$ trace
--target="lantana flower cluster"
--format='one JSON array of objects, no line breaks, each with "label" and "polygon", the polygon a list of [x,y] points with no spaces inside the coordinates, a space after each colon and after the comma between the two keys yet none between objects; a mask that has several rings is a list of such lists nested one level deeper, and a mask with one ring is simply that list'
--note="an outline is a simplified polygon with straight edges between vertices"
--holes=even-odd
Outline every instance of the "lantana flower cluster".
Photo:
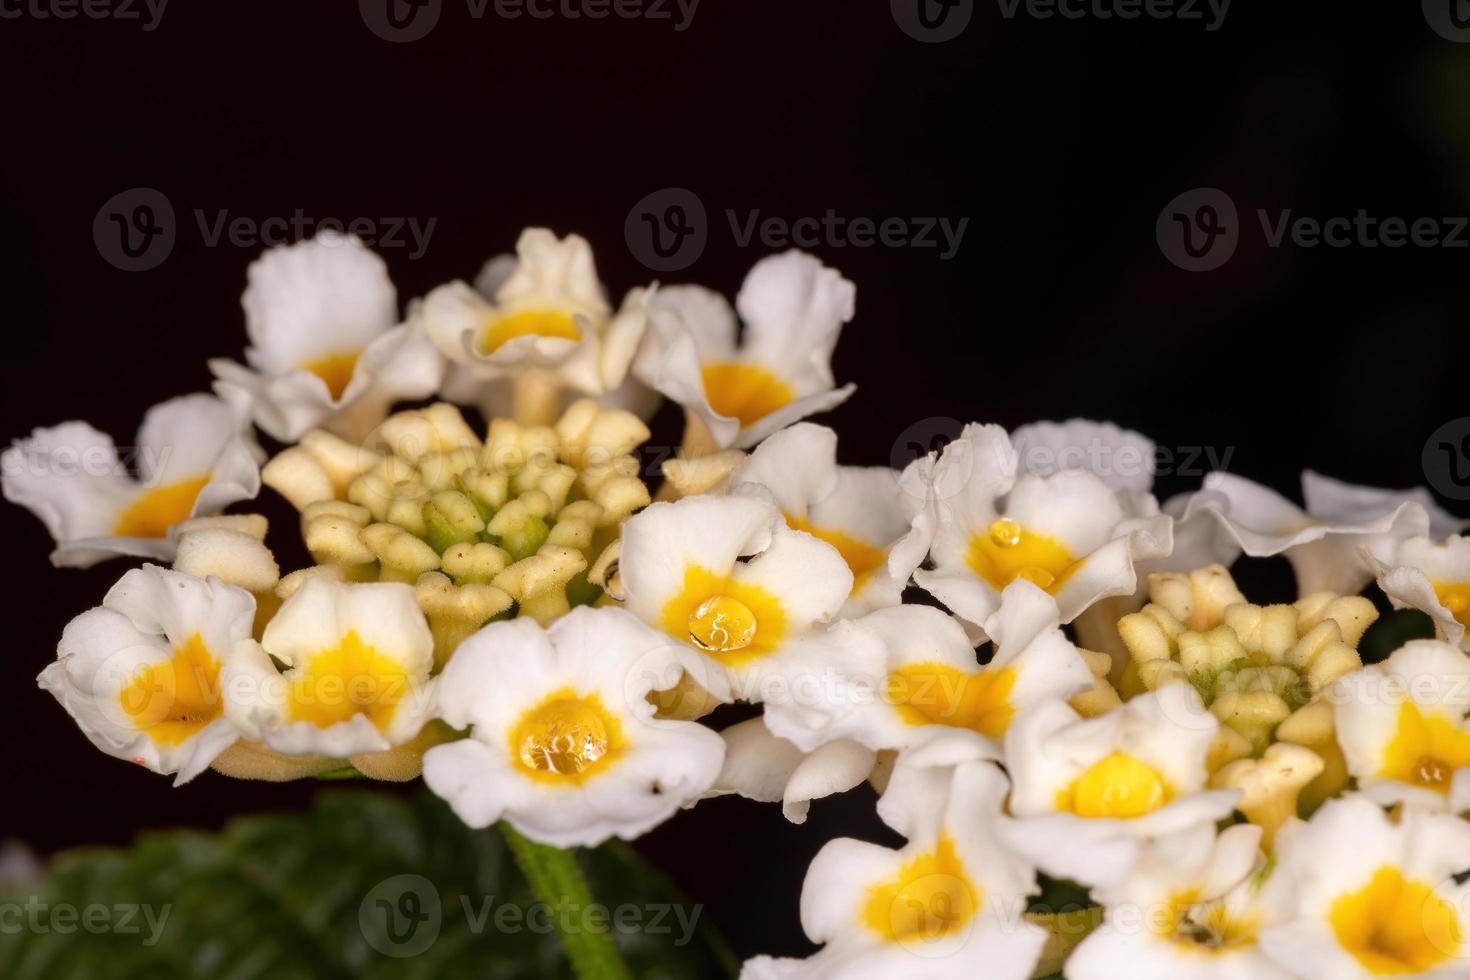
[{"label": "lantana flower cluster", "polygon": [[[611,301],[584,240],[532,228],[472,281],[447,284],[401,308],[383,262],[353,238],[328,234],[266,253],[248,269],[245,362],[213,360],[214,391],[167,400],[144,417],[136,466],[123,466],[110,437],[82,421],[37,430],[4,453],[4,494],[46,523],[56,566],[87,566],[118,555],[143,560],[67,626],[40,682],[100,750],[185,783],[207,772],[260,781],[348,775],[423,782],[472,827],[504,821],[534,841],[567,848],[638,836],[706,798],[733,793],[804,822],[813,801],[871,784],[880,819],[907,842],[900,848],[833,839],[809,866],[798,910],[813,956],[750,959],[745,977],[1164,978],[1470,976],[1470,541],[1424,490],[1388,491],[1303,474],[1304,508],[1233,473],[1211,473],[1198,490],[1161,502],[1152,494],[1152,443],[1110,423],[976,424],[904,469],[843,464],[837,433],[804,419],[843,403],[830,358],[855,308],[855,286],[812,256],[793,251],[758,261],[733,303],[703,287],[644,284]],[[1362,592],[1374,581],[1392,606],[1425,612],[1436,632],[1365,665],[1358,646],[1380,611]],[[1290,604],[1252,603],[1229,571],[1239,559],[1288,557],[1300,592]],[[245,507],[264,485],[291,503],[310,565],[281,568],[263,516]],[[685,411],[680,451],[653,467],[647,421],[664,398]],[[1042,900],[1058,884],[1085,898],[1066,911]]]}]

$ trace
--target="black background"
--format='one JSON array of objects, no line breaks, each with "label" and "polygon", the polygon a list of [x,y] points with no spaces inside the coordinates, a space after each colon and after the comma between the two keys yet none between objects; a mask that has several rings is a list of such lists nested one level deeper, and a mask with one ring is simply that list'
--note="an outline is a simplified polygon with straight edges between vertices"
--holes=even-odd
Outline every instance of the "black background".
[{"label": "black background", "polygon": [[[689,187],[709,210],[709,244],[696,263],[662,281],[697,281],[731,294],[766,247],[738,245],[724,215],[969,218],[959,253],[945,262],[935,249],[820,245],[814,251],[858,284],[858,312],[835,356],[837,378],[858,382],[858,396],[831,416],[848,462],[887,463],[909,425],[928,419],[1022,421],[1085,415],[1137,427],[1177,454],[1208,446],[1234,469],[1294,495],[1301,467],[1388,487],[1423,483],[1419,452],[1431,430],[1466,413],[1467,249],[1267,246],[1254,212],[1437,219],[1470,212],[1466,99],[1470,49],[1433,33],[1416,3],[1236,3],[1217,31],[1199,21],[1006,18],[996,0],[977,3],[968,29],[946,44],[920,44],[898,28],[886,2],[704,0],[686,31],[667,21],[471,18],[462,0],[446,0],[439,25],[422,41],[392,45],[370,33],[353,2],[172,2],[153,32],[134,19],[0,18],[3,93],[4,440],[72,417],[91,420],[126,444],[148,405],[208,385],[207,356],[238,356],[244,341],[238,297],[257,246],[207,242],[197,219],[289,217],[436,220],[424,256],[383,249],[404,300],[475,270],[531,223],[587,236],[613,294],[655,278],[624,242],[624,222],[637,201],[662,187]],[[98,601],[124,563],[81,572],[50,569],[44,528],[21,509],[1,512],[5,562],[0,832],[44,852],[83,843],[124,842],[146,826],[216,826],[238,811],[301,806],[314,785],[252,786],[209,775],[184,788],[96,753],[34,682],[68,618]],[[864,794],[818,804],[807,827],[788,827],[775,808],[721,799],[678,817],[639,844],[701,900],[741,953],[801,951],[795,908],[807,859],[833,834],[881,835]],[[1241,213],[1240,247],[1219,270],[1191,274],[1169,264],[1155,238],[1155,220],[1172,197],[1199,186],[1224,189]],[[177,242],[165,262],[148,272],[123,272],[105,262],[91,230],[104,201],[137,186],[162,190],[177,213]],[[1198,472],[1162,477],[1164,492],[1197,486]],[[277,544],[291,538],[288,513],[273,499]],[[655,441],[677,437],[674,415],[664,412]]]}]

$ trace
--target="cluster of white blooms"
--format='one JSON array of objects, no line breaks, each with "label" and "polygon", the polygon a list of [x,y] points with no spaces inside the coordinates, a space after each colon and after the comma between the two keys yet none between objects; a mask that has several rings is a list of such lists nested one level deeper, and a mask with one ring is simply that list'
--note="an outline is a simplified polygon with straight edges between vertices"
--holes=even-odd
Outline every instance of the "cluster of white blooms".
[{"label": "cluster of white blooms", "polygon": [[[821,950],[806,960],[753,958],[746,977],[1090,978],[1470,976],[1470,537],[1422,491],[1378,491],[1304,473],[1305,508],[1226,472],[1163,504],[1152,494],[1152,443],[1115,425],[1077,420],[1006,429],[979,423],[903,470],[840,465],[836,433],[802,419],[844,402],[829,361],[854,307],[854,285],[796,251],[759,261],[733,304],[702,287],[648,285],[610,303],[585,240],[533,228],[470,284],[455,281],[400,309],[383,263],[353,238],[329,235],[265,253],[248,271],[246,365],[215,360],[216,392],[173,399],[148,412],[130,468],[106,436],[81,421],[39,430],[4,453],[4,493],[47,523],[59,566],[129,555],[160,561],[127,571],[98,606],[71,621],[40,680],[101,750],[185,782],[206,771],[269,781],[342,774],[424,782],[473,827],[504,821],[537,842],[565,847],[635,837],[706,797],[735,793],[805,821],[811,801],[871,783],[881,819],[908,842],[897,850],[845,838],[829,842],[810,865],[800,902],[801,926]],[[312,565],[282,574],[259,514],[222,512],[265,484],[294,505]],[[1374,579],[1392,605],[1423,610],[1437,631],[1365,666],[1358,644],[1380,613],[1363,591]],[[1252,604],[1228,571],[1243,556],[1287,556],[1300,590],[1292,604]],[[653,472],[638,452],[661,397],[685,409],[683,447]],[[726,703],[752,704],[751,717],[717,731],[703,722]],[[1058,910],[1038,896],[1060,881],[1086,901]],[[251,425],[283,445],[267,462]]]}]

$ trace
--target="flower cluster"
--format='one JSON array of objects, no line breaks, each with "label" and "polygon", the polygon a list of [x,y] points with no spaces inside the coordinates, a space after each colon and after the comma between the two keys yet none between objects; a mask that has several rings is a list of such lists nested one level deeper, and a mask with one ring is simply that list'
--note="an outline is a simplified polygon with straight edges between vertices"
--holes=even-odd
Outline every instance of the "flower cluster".
[{"label": "flower cluster", "polygon": [[[534,841],[564,847],[635,837],[701,800],[726,793],[773,803],[801,823],[815,800],[871,784],[881,819],[907,842],[898,849],[833,839],[810,865],[800,902],[801,926],[820,950],[807,959],[753,958],[745,977],[1171,977],[1470,976],[1470,537],[1424,493],[1354,487],[1305,473],[1306,510],[1237,475],[1212,473],[1198,490],[1162,502],[1153,495],[1148,439],[1107,423],[976,424],[904,469],[842,465],[835,432],[802,419],[844,402],[829,361],[854,307],[854,286],[811,256],[792,252],[758,262],[732,305],[702,287],[646,285],[610,303],[585,240],[533,228],[474,280],[439,287],[401,312],[383,263],[353,238],[328,235],[268,252],[249,268],[246,365],[213,360],[217,390],[164,402],[144,419],[136,465],[123,465],[109,437],[79,421],[36,431],[4,453],[4,495],[40,516],[56,540],[55,564],[85,566],[119,554],[148,559],[68,625],[40,681],[102,751],[187,782],[206,771],[265,781],[343,775],[423,781],[473,827],[504,821]],[[1358,647],[1380,611],[1362,592],[1374,579],[1392,606],[1422,610],[1436,632],[1366,666]],[[310,564],[283,573],[259,513],[224,513],[264,485],[293,505]],[[1241,556],[1287,556],[1300,592],[1290,604],[1251,603],[1228,571]],[[655,470],[640,450],[661,397],[685,410],[683,445]],[[1044,896],[1060,883],[1081,898],[1067,910]],[[267,458],[251,424],[277,445]]]}]

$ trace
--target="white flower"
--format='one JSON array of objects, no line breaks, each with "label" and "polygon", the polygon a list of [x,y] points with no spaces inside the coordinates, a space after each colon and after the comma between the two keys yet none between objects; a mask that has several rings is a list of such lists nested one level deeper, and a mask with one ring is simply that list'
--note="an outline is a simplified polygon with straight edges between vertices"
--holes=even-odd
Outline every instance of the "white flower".
[{"label": "white flower", "polygon": [[383,752],[414,739],[431,716],[433,705],[433,637],[411,586],[399,583],[345,583],[314,575],[287,599],[267,625],[259,642],[250,639],[237,645],[225,665],[224,678],[227,712],[250,738],[286,755],[321,755],[338,758]]},{"label": "white flower", "polygon": [[1406,800],[1431,809],[1446,809],[1458,774],[1470,767],[1470,724],[1465,717],[1470,708],[1470,657],[1448,644],[1430,640],[1414,640],[1397,649],[1386,661],[1357,670],[1340,679],[1327,693],[1334,710],[1334,728],[1349,771],[1364,794],[1384,805]]},{"label": "white flower", "polygon": [[599,281],[590,245],[577,234],[560,239],[547,229],[525,229],[516,244],[516,257],[503,256],[488,263],[473,288],[460,280],[435,289],[425,299],[421,314],[428,336],[444,355],[462,368],[451,381],[454,396],[479,401],[476,389],[488,383],[494,398],[494,382],[528,370],[543,371],[579,391],[597,396],[621,386],[647,323],[650,288],[629,291],[620,310],[614,312]]},{"label": "white flower", "polygon": [[997,647],[991,661],[982,668],[962,626],[941,611],[927,606],[905,605],[876,610],[855,624],[876,633],[886,649],[885,680],[873,697],[841,706],[826,715],[814,715],[797,706],[768,705],[765,718],[772,730],[809,751],[832,739],[850,739],[874,749],[908,749],[938,739],[968,741],[974,754],[999,759],[1000,743],[1016,714],[1043,701],[1066,698],[1091,689],[1094,675],[1060,629],[1055,601],[1030,582],[1018,581],[1006,589],[1001,607],[985,624]]},{"label": "white flower", "polygon": [[901,602],[903,590],[929,549],[933,525],[921,515],[923,502],[901,486],[899,473],[887,467],[837,466],[837,435],[829,428],[802,422],[771,435],[731,472],[727,482],[733,493],[766,497],[780,508],[789,526],[812,534],[836,547],[854,575],[854,589],[840,613],[849,617]]},{"label": "white flower", "polygon": [[742,496],[694,496],[672,503],[655,503],[623,524],[619,569],[627,610],[701,654],[702,668],[692,679],[715,697],[800,704],[818,713],[855,694],[850,686],[866,684],[870,693],[881,674],[883,651],[878,637],[846,620],[821,628],[838,613],[851,591],[854,576],[836,549],[807,533],[789,529],[777,508],[765,500]]},{"label": "white flower", "polygon": [[930,468],[931,491],[937,511],[938,525],[931,554],[935,569],[915,572],[915,580],[978,631],[999,606],[1001,591],[1017,578],[1030,581],[1053,595],[1067,624],[1102,597],[1134,595],[1138,585],[1135,560],[1167,556],[1172,548],[1172,521],[1166,516],[1140,512],[1152,498],[1132,490],[1116,490],[1092,471],[1064,468],[1045,474],[1021,470],[1016,449],[1000,426],[971,424],[943,450]]},{"label": "white flower", "polygon": [[1236,824],[1218,833],[1208,821],[1147,842],[1131,875],[1112,887],[1092,889],[1091,895],[1106,908],[1102,924],[1082,941],[1065,962],[1068,980],[1176,980],[1291,980],[1291,975],[1268,960],[1257,945],[1261,929],[1279,919],[1282,887],[1274,887],[1259,849],[1261,829],[1249,824]]},{"label": "white flower", "polygon": [[[842,327],[854,314],[855,286],[811,255],[792,251],[763,259],[751,269],[737,297],[735,311],[721,295],[696,286],[664,287],[653,300],[648,335],[633,365],[634,374],[646,384],[685,408],[688,418],[703,424],[717,447],[748,447],[796,420],[837,407],[854,392],[854,385],[836,388],[829,364]],[[746,327],[738,344],[736,309]]]},{"label": "white flower", "polygon": [[1009,806],[1016,819],[1003,828],[1008,843],[1048,873],[1092,885],[1110,885],[1124,879],[1138,860],[1141,841],[1228,815],[1241,794],[1235,790],[1206,791],[1206,758],[1220,726],[1187,684],[1173,684],[1126,702],[1109,713],[1085,721],[1062,701],[1044,702],[1017,718],[1005,736],[1005,763],[1014,783]]},{"label": "white flower", "polygon": [[492,623],[469,638],[458,649],[441,677],[439,716],[455,728],[471,727],[470,738],[430,749],[424,760],[425,781],[471,827],[483,827],[503,818],[532,839],[557,846],[593,846],[615,835],[628,839],[641,835],[708,790],[719,773],[725,745],[716,733],[693,722],[658,720],[648,694],[671,686],[696,658],[623,610],[579,607],[544,630],[528,619]]},{"label": "white flower", "polygon": [[830,842],[820,851],[807,872],[801,899],[801,922],[809,938],[825,947],[807,960],[756,958],[744,964],[742,980],[843,977],[852,980],[937,980],[984,977],[988,980],[1024,980],[1031,976],[1046,940],[1045,931],[1021,918],[1035,881],[1035,869],[999,844],[994,834],[1008,787],[1004,774],[990,762],[968,760],[952,767],[915,766],[900,761],[879,804],[880,817],[909,840],[899,851],[843,837]]},{"label": "white flower", "polygon": [[1222,471],[1206,476],[1204,489],[1219,492],[1229,502],[1228,510],[1216,509],[1216,517],[1250,557],[1266,557],[1284,553],[1295,570],[1300,596],[1320,591],[1355,594],[1373,578],[1373,570],[1359,552],[1360,546],[1380,557],[1390,554],[1399,541],[1416,536],[1442,537],[1464,526],[1464,522],[1441,510],[1424,487],[1401,491],[1351,485],[1305,470],[1302,475],[1305,511],[1267,487]]},{"label": "white flower", "polygon": [[727,746],[720,775],[707,795],[711,797],[733,793],[758,802],[781,802],[784,817],[794,824],[805,823],[812,800],[847,791],[865,781],[873,772],[877,759],[876,752],[854,741],[838,740],[825,743],[808,753],[770,731],[763,718],[757,717],[735,724],[720,733]]},{"label": "white flower", "polygon": [[250,346],[245,351],[246,366],[224,358],[209,361],[219,392],[241,392],[250,402],[256,424],[275,439],[293,443],[310,430],[322,426],[349,438],[359,438],[385,417],[393,402],[427,397],[437,390],[444,371],[444,362],[415,323],[399,324],[395,290],[383,261],[355,237],[324,231],[311,240],[269,249],[248,268],[248,285],[242,297]]},{"label": "white flower", "polygon": [[[249,433],[249,422],[235,406],[203,393],[179,397],[152,407],[125,457],[120,457],[111,437],[80,421],[34,430],[28,439],[18,440],[0,458],[4,497],[31,510],[46,525],[57,545],[50,558],[56,566],[87,567],[118,554],[172,560],[176,545],[172,528],[190,517],[215,513],[232,503],[254,497],[259,492],[261,451]],[[137,479],[129,474],[129,462],[135,464]]]},{"label": "white flower", "polygon": [[1326,803],[1306,825],[1298,824],[1279,839],[1276,872],[1290,887],[1293,916],[1262,931],[1258,942],[1269,957],[1295,976],[1346,980],[1408,974],[1441,978],[1470,976],[1467,943],[1470,938],[1470,885],[1457,883],[1456,876],[1470,867],[1470,824],[1456,817],[1407,808],[1393,817],[1367,798],[1356,795]]},{"label": "white flower", "polygon": [[39,685],[53,694],[97,748],[160,773],[177,773],[176,784],[187,782],[208,767],[212,760],[236,741],[241,734],[225,715],[220,683],[221,664],[235,643],[250,636],[256,601],[248,592],[212,578],[205,580],[151,565],[127,572],[106,595],[102,605],[78,616],[66,627],[58,647],[58,659],[40,674]]},{"label": "white flower", "polygon": [[1470,537],[1454,535],[1436,543],[1425,536],[1405,539],[1383,560],[1365,550],[1361,554],[1375,571],[1378,584],[1396,608],[1414,608],[1426,613],[1434,621],[1438,634],[1448,642],[1470,653],[1470,634],[1466,631],[1470,622]]}]

